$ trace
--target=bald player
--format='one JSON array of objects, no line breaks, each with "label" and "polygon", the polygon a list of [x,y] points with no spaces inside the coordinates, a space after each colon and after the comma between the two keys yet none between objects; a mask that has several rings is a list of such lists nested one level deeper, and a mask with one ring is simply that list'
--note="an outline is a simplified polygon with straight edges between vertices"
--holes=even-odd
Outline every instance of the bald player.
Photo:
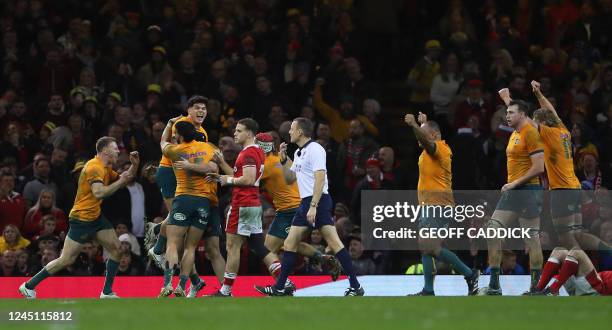
[{"label": "bald player", "polygon": [[[507,108],[506,116],[507,124],[515,130],[510,137],[506,150],[508,174],[507,182],[501,189],[502,193],[492,217],[487,224],[487,228],[505,228],[514,224],[517,220],[521,228],[529,229],[529,237],[523,239],[529,252],[531,279],[530,292],[535,292],[541,273],[543,258],[539,237],[540,220],[539,216],[541,211],[542,193],[539,177],[544,171],[544,146],[536,128],[529,122],[527,102],[519,100],[511,100]],[[488,261],[491,271],[489,286],[480,289],[479,295],[501,295],[502,291],[499,281],[501,259],[502,239],[491,238],[487,240],[488,250]]]},{"label": "bald player", "polygon": [[[419,112],[418,123],[413,114],[406,114],[405,121],[412,129],[419,144],[423,150],[418,160],[419,178],[417,190],[419,205],[455,205],[452,190],[452,179],[451,162],[452,152],[450,148],[441,137],[440,129],[437,123],[433,121],[428,121],[425,114]],[[476,295],[478,288],[479,271],[471,269],[461,261],[456,254],[442,246],[443,239],[419,238],[419,245],[422,256],[424,287],[421,291],[411,295],[420,296],[434,296],[434,277],[435,273],[433,257],[438,258],[451,266],[465,277],[468,288],[468,295]],[[441,214],[426,214],[419,218],[419,228],[448,228],[452,218],[447,218]]]}]

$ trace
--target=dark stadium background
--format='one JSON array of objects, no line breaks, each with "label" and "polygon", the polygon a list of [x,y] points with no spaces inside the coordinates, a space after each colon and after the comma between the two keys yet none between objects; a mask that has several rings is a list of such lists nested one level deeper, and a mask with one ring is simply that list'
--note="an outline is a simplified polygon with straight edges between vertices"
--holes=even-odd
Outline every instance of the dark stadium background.
[{"label": "dark stadium background", "polygon": [[[83,161],[93,156],[95,139],[106,134],[118,138],[123,155],[120,171],[129,151],[140,151],[142,170],[136,183],[105,201],[103,210],[127,243],[118,276],[161,274],[147,261],[142,247],[144,221],[161,221],[166,213],[150,165],[156,165],[161,155],[158,142],[166,120],[182,113],[187,98],[197,93],[210,98],[205,126],[212,142],[220,146],[227,160],[234,160],[239,150],[229,137],[237,119],[250,115],[260,123],[262,130],[276,131],[279,142],[287,139],[288,120],[302,115],[317,122],[317,138],[328,152],[328,169],[338,231],[349,248],[359,274],[403,274],[420,259],[418,252],[363,251],[360,242],[359,191],[366,189],[416,189],[418,146],[402,120],[404,113],[423,111],[442,125],[444,138],[453,150],[454,189],[499,189],[505,182],[505,146],[509,133],[503,129],[504,109],[496,91],[509,86],[513,97],[537,103],[528,85],[531,80],[541,81],[543,94],[553,101],[572,135],[575,167],[584,190],[593,190],[593,199],[582,207],[586,229],[612,244],[612,205],[606,188],[612,184],[612,128],[611,1],[409,1],[238,1],[5,0],[0,3],[0,139],[0,230],[11,224],[21,233],[15,243],[0,237],[0,276],[30,276],[59,254],[76,190],[76,180]],[[99,245],[87,244],[77,263],[59,275],[103,275],[105,258]],[[528,271],[523,251],[506,252],[504,274],[519,274]],[[355,128],[352,136],[337,127],[347,127],[339,114],[350,110],[373,125],[366,130]],[[246,248],[239,274],[262,275],[267,273]],[[543,213],[542,247],[549,250],[556,245],[549,214]],[[463,252],[461,258],[484,271],[486,254]],[[198,251],[197,265],[200,274],[213,274],[202,249]],[[324,274],[323,270],[302,261],[296,274]],[[599,270],[612,269],[612,260],[592,255]],[[55,203],[39,202],[42,190],[54,191]],[[382,170],[382,182],[369,183],[364,176]],[[314,235],[309,241],[322,249],[326,248]],[[228,191],[222,190],[222,207],[228,203]],[[272,211],[265,212],[264,223],[269,224]],[[444,265],[439,265],[438,274],[445,274]]]}]

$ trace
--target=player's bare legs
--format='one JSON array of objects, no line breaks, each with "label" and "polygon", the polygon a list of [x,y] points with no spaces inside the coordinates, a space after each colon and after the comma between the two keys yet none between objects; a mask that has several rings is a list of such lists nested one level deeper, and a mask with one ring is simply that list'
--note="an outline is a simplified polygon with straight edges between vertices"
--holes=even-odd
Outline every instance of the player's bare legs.
[{"label": "player's bare legs", "polygon": [[204,231],[195,227],[191,226],[187,229],[184,241],[184,247],[180,263],[180,278],[178,286],[175,288],[174,292],[175,296],[180,296],[184,297],[186,284],[195,268],[195,251]]},{"label": "player's bare legs", "polygon": [[[482,289],[481,294],[501,294],[501,290],[499,280],[501,260],[502,258],[502,248],[503,240],[496,238],[487,238],[488,256],[488,264],[491,270],[489,286]],[[506,210],[495,210],[491,218],[487,224],[487,228],[503,228],[516,221],[519,216],[514,212]]]},{"label": "player's bare legs", "polygon": [[523,239],[528,250],[530,270],[531,277],[530,292],[535,292],[541,275],[543,260],[543,254],[539,237],[540,220],[537,216],[536,218],[530,219],[520,218],[519,221],[521,228],[529,228],[531,237]]},{"label": "player's bare legs", "polygon": [[227,233],[226,240],[227,258],[222,288],[219,293],[226,296],[231,296],[231,289],[236,278],[239,269],[241,249],[246,237],[239,235],[235,234]]},{"label": "player's bare legs", "polygon": [[[545,266],[546,278],[542,280],[543,284],[539,283],[538,286],[542,285],[543,290],[539,293],[546,295],[558,295],[560,289],[572,275],[578,278],[584,277],[592,289],[596,290],[602,287],[602,279],[595,269],[593,264],[588,256],[583,250],[576,248],[569,250],[562,248],[556,248],[551,255],[550,259]],[[554,279],[550,286],[544,289],[544,287],[554,275]]]},{"label": "player's bare legs", "polygon": [[96,232],[96,240],[108,251],[109,255],[106,265],[106,276],[103,290],[101,294],[108,296],[116,296],[112,291],[112,287],[114,280],[116,274],[118,269],[120,257],[119,252],[120,243],[117,237],[116,233],[114,229],[106,229]]},{"label": "player's bare legs", "polygon": [[21,285],[19,289],[24,296],[31,299],[36,298],[35,287],[46,278],[53,274],[54,274],[74,263],[81,250],[81,244],[66,236],[63,248],[59,257],[51,261],[40,271],[28,281]]},{"label": "player's bare legs", "polygon": [[[164,281],[162,291],[159,296],[164,297],[170,295],[172,292],[172,278],[175,270],[179,265],[179,249],[182,249],[184,242],[184,238],[188,228],[174,225],[167,225],[168,242],[166,248],[166,263],[164,271]],[[193,269],[189,266],[189,270]]]},{"label": "player's bare legs", "polygon": [[205,249],[207,258],[210,260],[213,270],[220,284],[222,284],[226,265],[226,261],[220,253],[219,238],[218,236],[210,236],[205,239]]}]

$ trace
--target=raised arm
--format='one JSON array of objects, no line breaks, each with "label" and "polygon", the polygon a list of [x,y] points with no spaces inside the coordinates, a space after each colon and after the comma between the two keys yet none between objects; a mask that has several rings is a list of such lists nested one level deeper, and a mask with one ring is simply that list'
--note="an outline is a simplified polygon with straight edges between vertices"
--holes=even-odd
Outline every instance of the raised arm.
[{"label": "raised arm", "polygon": [[281,163],[283,167],[283,175],[287,184],[292,184],[296,181],[296,177],[294,172],[291,169],[293,163],[291,159],[288,158],[286,153],[287,149],[287,145],[284,141],[280,146],[279,149],[279,155]]},{"label": "raised arm", "polygon": [[[431,136],[418,124],[413,114],[406,114],[405,118],[405,122],[412,128],[416,138],[421,144],[428,154],[434,155],[436,150],[436,146],[435,142]],[[424,116],[422,113],[419,117]],[[424,120],[426,123],[426,116]]]},{"label": "raised arm", "polygon": [[550,101],[542,94],[540,86],[540,83],[536,81],[532,81],[531,84],[533,92],[537,98],[539,103],[541,107],[550,111],[558,118],[558,115],[554,107]]},{"label": "raised arm", "polygon": [[[500,90],[499,89],[498,93],[500,97],[508,108],[509,105],[512,100],[510,94],[510,92],[508,88],[504,88]],[[533,126],[539,129],[539,125],[529,117],[527,115],[526,117],[527,121]]]}]

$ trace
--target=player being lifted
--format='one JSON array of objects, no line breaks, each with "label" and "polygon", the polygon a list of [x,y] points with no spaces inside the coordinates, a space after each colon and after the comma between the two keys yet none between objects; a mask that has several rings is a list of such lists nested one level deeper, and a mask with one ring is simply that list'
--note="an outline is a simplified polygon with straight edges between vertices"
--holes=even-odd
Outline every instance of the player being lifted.
[{"label": "player being lifted", "polygon": [[[287,184],[284,176],[282,167],[279,156],[274,150],[274,143],[272,135],[265,133],[259,133],[256,137],[256,142],[266,155],[263,174],[261,178],[261,185],[271,196],[273,205],[276,211],[276,215],[270,227],[265,239],[265,246],[272,252],[278,254],[288,234],[293,219],[300,205],[300,198],[297,183]],[[335,257],[322,253],[310,245],[304,242],[300,242],[298,248],[298,253],[311,259],[321,265],[327,266],[330,272],[333,281],[336,281],[341,272],[341,266]]]},{"label": "player being lifted", "polygon": [[[195,140],[199,142],[208,142],[208,136],[202,125],[207,115],[206,103],[208,102],[208,98],[198,95],[194,95],[187,102],[187,116],[181,116],[180,118],[172,120],[173,124],[184,121],[193,124],[196,128],[196,136]],[[184,161],[173,162],[165,156],[163,154],[156,175],[156,182],[160,188],[167,209],[171,211],[176,188],[176,177],[174,173],[173,166],[180,166],[188,163]],[[164,264],[163,254],[166,250],[166,244],[167,240],[166,231],[167,218],[160,224],[154,225],[149,223],[145,239],[149,257],[154,261],[159,268],[164,269]],[[213,267],[215,273],[220,282],[223,280],[223,271],[225,267],[225,261],[219,252],[219,240],[218,236],[208,236],[205,242],[205,249]],[[190,277],[192,285],[188,297],[195,297],[196,292],[191,290],[202,286],[201,281],[194,269]],[[213,213],[218,212],[218,205],[213,205],[212,209]],[[174,140],[177,138],[173,127],[171,136]]]},{"label": "player being lifted", "polygon": [[[164,297],[174,293],[178,297],[184,297],[186,283],[195,268],[195,250],[203,234],[219,237],[220,231],[220,220],[218,214],[212,213],[212,206],[217,200],[217,185],[206,181],[203,174],[219,172],[217,165],[211,161],[215,150],[214,146],[204,142],[199,142],[195,140],[197,133],[194,125],[186,121],[177,122],[174,126],[179,144],[170,144],[172,125],[172,121],[170,121],[163,132],[161,146],[164,155],[174,163],[180,161],[185,162],[180,166],[174,166],[174,170],[177,181],[176,193],[166,228],[168,237],[168,242],[166,250],[166,265],[164,271],[164,285],[159,296]],[[180,262],[180,280],[178,285],[173,291],[172,284],[172,277],[179,264],[179,250],[184,250]],[[190,292],[196,293],[204,286],[204,282],[196,275],[198,281],[192,284]]]},{"label": "player being lifted", "polygon": [[[433,121],[428,121],[425,114],[419,112],[418,123],[413,114],[406,114],[405,121],[413,130],[419,144],[423,150],[418,160],[419,176],[417,191],[419,204],[430,205],[454,205],[454,200],[452,192],[452,176],[451,165],[452,151],[445,141],[441,139],[441,134],[438,124]],[[424,280],[424,288],[419,292],[412,295],[423,296],[434,295],[434,279],[435,273],[433,257],[437,258],[450,265],[465,277],[468,288],[468,295],[476,295],[478,288],[479,270],[471,269],[462,262],[456,254],[442,246],[443,239],[429,239],[419,238],[419,245],[421,250]],[[447,228],[452,220],[439,215],[430,214],[419,218],[419,228]]]},{"label": "player being lifted", "polygon": [[[276,278],[280,272],[281,266],[278,256],[274,253],[269,251],[264,245],[262,223],[262,209],[259,197],[259,184],[264,168],[265,156],[263,152],[255,142],[255,136],[258,130],[258,125],[256,121],[250,118],[245,118],[238,121],[235,129],[234,138],[235,142],[243,147],[237,158],[233,170],[221,157],[219,167],[227,175],[208,174],[208,180],[219,182],[223,185],[232,185],[232,197],[225,227],[226,235],[227,260],[222,288],[214,295],[220,297],[229,297],[239,268],[241,248],[244,242],[248,240],[249,246],[258,256],[262,257],[272,276]],[[289,281],[284,281],[291,292],[295,289],[293,284]]]},{"label": "player being lifted", "polygon": [[[515,130],[510,137],[506,150],[508,175],[507,183],[501,189],[502,193],[495,210],[487,226],[491,228],[502,228],[510,226],[518,220],[520,226],[529,230],[529,238],[523,238],[529,254],[531,278],[531,284],[529,292],[534,292],[541,273],[543,258],[539,237],[540,220],[539,215],[541,210],[542,194],[539,177],[544,171],[544,147],[537,129],[529,123],[527,102],[519,100],[511,100],[508,106],[506,116],[507,124]],[[488,246],[488,262],[491,269],[491,273],[489,285],[480,289],[478,294],[485,295],[502,295],[502,290],[499,282],[501,259],[501,255],[503,240],[496,238],[489,238],[487,242]]]},{"label": "player being lifted", "polygon": [[316,142],[312,141],[313,123],[308,119],[300,117],[293,121],[289,132],[292,143],[296,143],[299,148],[295,153],[293,161],[289,160],[286,153],[287,147],[286,142],[280,145],[280,160],[283,167],[283,173],[287,183],[297,182],[301,200],[300,206],[293,219],[288,236],[284,243],[284,251],[281,275],[277,278],[276,285],[266,286],[256,286],[255,289],[262,294],[270,296],[285,296],[293,294],[285,288],[285,282],[294,266],[299,245],[305,235],[309,232],[310,228],[318,228],[349,278],[350,287],[345,291],[345,296],[364,296],[364,290],[361,286],[354,271],[351,258],[339,237],[332,218],[332,212],[333,202],[328,192],[328,185],[326,165],[326,150]]},{"label": "player being lifted", "polygon": [[546,264],[541,278],[545,286],[552,278],[553,282],[547,287],[533,294],[538,295],[558,295],[561,286],[565,286],[566,290],[569,295],[612,295],[612,271],[597,272],[591,261],[586,253],[580,249],[576,248],[569,250],[563,247],[557,247],[552,252],[549,259]]},{"label": "player being lifted", "polygon": [[60,257],[50,262],[37,274],[19,287],[20,293],[27,298],[36,298],[35,287],[46,278],[74,263],[81,250],[82,245],[94,238],[110,253],[106,265],[106,276],[103,289],[99,298],[119,298],[112,290],[113,281],[118,269],[120,256],[119,249],[120,244],[113,226],[104,216],[101,212],[102,199],[107,198],[134,179],[139,163],[139,156],[137,152],[130,153],[131,167],[119,176],[111,167],[117,163],[119,151],[116,141],[111,137],[106,136],[97,140],[96,145],[97,155],[85,164],[79,178],[77,192],[74,205],[69,215],[69,228]]}]

